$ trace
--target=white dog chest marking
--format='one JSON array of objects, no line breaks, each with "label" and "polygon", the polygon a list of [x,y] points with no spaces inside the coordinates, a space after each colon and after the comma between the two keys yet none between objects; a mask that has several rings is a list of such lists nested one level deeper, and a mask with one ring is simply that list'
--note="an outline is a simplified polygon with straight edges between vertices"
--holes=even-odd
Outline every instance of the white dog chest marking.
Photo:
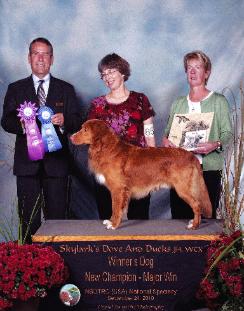
[{"label": "white dog chest marking", "polygon": [[105,185],[106,180],[104,176],[105,175],[100,174],[96,174],[95,177],[98,183],[103,185],[104,183]]}]

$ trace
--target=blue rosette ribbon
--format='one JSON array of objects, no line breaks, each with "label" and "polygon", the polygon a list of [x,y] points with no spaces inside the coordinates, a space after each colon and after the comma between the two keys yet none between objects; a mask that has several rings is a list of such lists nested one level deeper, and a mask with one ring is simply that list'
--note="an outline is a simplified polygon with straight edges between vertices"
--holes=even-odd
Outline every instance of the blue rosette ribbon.
[{"label": "blue rosette ribbon", "polygon": [[39,108],[38,113],[38,118],[40,121],[42,125],[41,131],[44,144],[45,151],[48,152],[53,152],[58,150],[62,148],[62,145],[58,137],[54,127],[51,121],[51,118],[54,114],[53,110],[49,107],[45,106]]},{"label": "blue rosette ribbon", "polygon": [[17,115],[20,119],[20,120],[24,126],[27,139],[27,146],[29,159],[33,161],[39,160],[43,159],[45,153],[44,148],[44,144],[38,127],[36,123],[36,117],[38,108],[36,108],[35,103],[33,103],[25,101],[23,104],[22,103],[18,109],[17,107],[18,115]]}]

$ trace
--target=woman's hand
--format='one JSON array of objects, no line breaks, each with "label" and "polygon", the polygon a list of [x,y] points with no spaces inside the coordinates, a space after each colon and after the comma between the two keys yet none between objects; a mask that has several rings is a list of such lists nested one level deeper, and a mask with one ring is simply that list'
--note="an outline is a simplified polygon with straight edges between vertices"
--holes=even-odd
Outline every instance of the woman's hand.
[{"label": "woman's hand", "polygon": [[207,142],[203,143],[199,143],[197,146],[198,147],[194,149],[193,153],[200,154],[208,154],[215,150],[219,147],[219,143],[217,142]]},{"label": "woman's hand", "polygon": [[176,147],[176,145],[171,142],[167,137],[163,137],[162,142],[162,146],[165,147]]}]

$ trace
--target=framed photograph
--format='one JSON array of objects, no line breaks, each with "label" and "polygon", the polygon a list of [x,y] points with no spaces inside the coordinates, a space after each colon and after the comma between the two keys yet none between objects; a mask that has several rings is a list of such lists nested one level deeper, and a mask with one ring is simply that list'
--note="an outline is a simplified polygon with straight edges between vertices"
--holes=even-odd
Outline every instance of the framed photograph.
[{"label": "framed photograph", "polygon": [[214,112],[207,113],[201,113],[175,114],[173,120],[168,139],[173,142],[177,147],[180,147],[190,151],[194,150],[197,147],[198,143],[207,142],[209,137],[210,132],[214,114]]}]

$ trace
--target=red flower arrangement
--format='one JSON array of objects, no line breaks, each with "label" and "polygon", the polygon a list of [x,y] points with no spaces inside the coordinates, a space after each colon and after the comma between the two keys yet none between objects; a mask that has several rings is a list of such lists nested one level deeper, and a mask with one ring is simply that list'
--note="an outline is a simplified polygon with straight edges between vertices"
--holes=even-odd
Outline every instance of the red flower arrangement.
[{"label": "red flower arrangement", "polygon": [[68,279],[68,270],[64,263],[64,261],[60,255],[56,253],[52,247],[48,246],[43,246],[35,244],[29,245],[22,245],[12,242],[8,242],[6,243],[0,243],[0,310],[7,308],[12,306],[14,301],[19,300],[25,301],[34,297],[45,297],[47,294],[47,290],[54,286],[62,285]]},{"label": "red flower arrangement", "polygon": [[221,235],[219,239],[211,242],[207,252],[207,259],[206,276],[201,282],[198,294],[198,298],[204,298],[209,309],[213,310],[230,311],[236,311],[243,310],[244,302],[244,298],[243,294],[244,290],[244,245],[243,241],[244,237],[240,231],[236,231],[231,235]]}]

